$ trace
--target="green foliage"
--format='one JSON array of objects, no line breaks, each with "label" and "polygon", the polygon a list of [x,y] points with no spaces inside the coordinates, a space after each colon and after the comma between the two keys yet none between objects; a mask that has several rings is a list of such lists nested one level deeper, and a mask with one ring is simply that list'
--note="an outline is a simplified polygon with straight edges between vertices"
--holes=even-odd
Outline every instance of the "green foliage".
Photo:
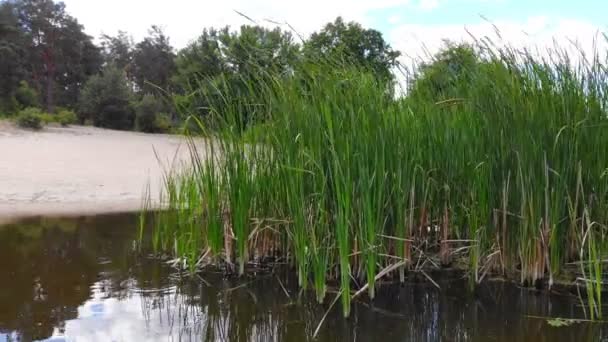
[{"label": "green foliage", "polygon": [[132,37],[129,36],[127,32],[119,31],[116,36],[112,36],[105,34],[101,36],[101,50],[105,63],[108,64],[113,65],[122,70],[129,71],[131,68],[133,57],[133,47],[134,45]]},{"label": "green foliage", "polygon": [[474,85],[475,77],[480,74],[482,67],[490,67],[492,62],[488,60],[483,61],[478,53],[473,46],[466,44],[453,44],[448,42],[442,50],[435,55],[431,63],[423,63],[417,71],[417,74],[409,85],[410,98],[421,97],[427,98],[432,101],[437,101],[462,96],[460,91]]},{"label": "green foliage", "polygon": [[34,88],[33,90],[26,81],[21,81],[18,87],[15,92],[15,98],[21,108],[34,107],[40,106],[39,105],[38,95]]},{"label": "green foliage", "polygon": [[[197,117],[204,118],[208,116],[212,101],[221,101],[221,93],[217,89],[227,89],[235,95],[239,93],[248,94],[251,90],[245,80],[255,80],[268,73],[279,74],[289,74],[293,69],[299,58],[299,46],[294,42],[291,34],[278,28],[270,29],[259,26],[244,25],[237,31],[230,31],[229,26],[219,30],[204,30],[202,35],[195,41],[178,53],[176,60],[177,71],[173,79],[174,85],[181,91],[174,99],[178,108],[192,113],[196,112]],[[251,110],[245,110],[243,114],[243,122],[247,122],[252,115]]]},{"label": "green foliage", "polygon": [[167,113],[161,112],[157,115],[155,124],[158,132],[163,133],[181,134],[178,130],[174,128],[172,121],[170,117]]},{"label": "green foliage", "polygon": [[[301,287],[313,283],[319,300],[323,300],[328,282],[339,282],[343,313],[348,315],[352,298],[365,291],[373,298],[376,280],[398,270],[402,280],[408,268],[434,267],[435,259],[448,266],[452,257],[467,269],[472,283],[482,282],[490,273],[517,278],[523,284],[550,283],[570,263],[581,265],[578,275],[586,285],[592,320],[600,317],[608,227],[608,135],[602,133],[607,126],[608,81],[598,60],[573,66],[569,57],[541,59],[512,50],[484,51],[484,58],[475,58],[466,50],[455,50],[469,57],[435,67],[450,73],[446,79],[428,69],[420,74],[439,81],[423,81],[415,85],[418,89],[406,101],[395,101],[387,95],[375,73],[358,65],[339,65],[335,60],[297,64],[290,75],[265,73],[261,67],[256,78],[242,78],[237,82],[215,81],[215,93],[205,88],[190,94],[194,101],[209,103],[209,120],[197,121],[207,137],[203,155],[192,142],[193,167],[185,175],[173,174],[163,194],[169,203],[169,211],[159,214],[163,223],[156,228],[158,247],[173,252],[189,265],[205,263],[200,257],[212,249],[216,260],[240,266],[256,256],[276,255],[276,251],[296,268]],[[265,117],[263,130],[243,124],[243,112]],[[458,66],[478,61],[472,71]],[[461,98],[439,101],[435,97],[457,96]],[[217,227],[220,216],[224,230]]]},{"label": "green foliage", "polygon": [[238,31],[231,32],[226,28],[222,30],[219,36],[220,45],[222,53],[225,57],[225,62],[228,68],[232,73],[249,77],[256,75],[259,71],[265,69],[279,74],[288,71],[288,68],[294,64],[299,49],[298,45],[294,43],[292,35],[288,31],[284,31],[278,28],[270,29],[259,26],[242,25]]},{"label": "green foliage", "polygon": [[42,117],[43,114],[39,108],[30,107],[19,111],[15,119],[18,125],[23,128],[38,130],[42,129],[43,122]]},{"label": "green foliage", "polygon": [[75,112],[71,110],[67,109],[61,109],[55,114],[56,118],[56,121],[62,126],[67,126],[78,123],[78,118]]},{"label": "green foliage", "polygon": [[166,115],[161,113],[162,103],[152,95],[146,94],[137,105],[135,110],[136,114],[135,121],[135,126],[136,130],[149,133],[160,133],[169,131],[171,126],[170,121]]},{"label": "green foliage", "polygon": [[41,121],[44,125],[47,125],[51,123],[55,123],[56,121],[56,115],[49,113],[43,112],[38,108],[34,108],[38,111],[37,115]]},{"label": "green foliage", "polygon": [[15,90],[19,85],[19,81],[23,79],[25,75],[25,69],[22,61],[25,50],[25,46],[24,41],[25,37],[23,33],[19,28],[18,16],[14,4],[10,2],[2,2],[0,5],[0,111],[10,114],[15,113],[18,109],[18,104],[14,97]]},{"label": "green foliage", "polygon": [[138,89],[144,93],[151,93],[168,92],[171,78],[175,71],[175,55],[169,41],[169,39],[158,26],[152,26],[149,32],[149,36],[135,46],[133,53],[132,67],[130,71]]},{"label": "green foliage", "polygon": [[19,105],[17,101],[14,96],[6,96],[8,97],[0,98],[0,112],[4,113],[6,117],[7,116],[10,116],[14,114],[15,114],[19,107]]},{"label": "green foliage", "polygon": [[[10,64],[1,63],[2,67],[10,68],[10,82],[13,86],[10,93],[15,90],[15,79],[20,80],[27,79],[40,93],[40,104],[46,107],[46,111],[53,112],[54,105],[72,105],[76,104],[80,89],[88,76],[98,72],[101,64],[101,56],[99,50],[93,43],[91,37],[85,34],[82,25],[66,12],[64,3],[51,0],[16,0],[8,2],[4,2],[0,5],[6,13],[13,12],[13,17],[11,27],[17,28],[16,33],[7,36],[3,35],[1,40],[6,40],[0,46],[11,46],[10,51],[7,56],[12,56]],[[3,75],[0,79],[5,79]]]},{"label": "green foliage", "polygon": [[309,58],[317,59],[338,58],[345,58],[349,62],[371,70],[381,79],[388,81],[392,81],[394,77],[391,70],[397,63],[397,59],[400,55],[400,52],[393,50],[388,43],[385,42],[380,32],[372,29],[366,29],[356,22],[345,23],[341,17],[337,17],[335,21],[325,25],[321,31],[312,34],[310,38],[304,45],[304,51]]},{"label": "green foliage", "polygon": [[43,124],[47,125],[50,124],[55,123],[59,124],[64,127],[77,122],[78,119],[76,114],[72,111],[64,108],[59,108],[58,112],[53,114],[51,113],[47,113],[43,112],[36,108],[38,110],[38,114],[37,114]]},{"label": "green foliage", "polygon": [[228,69],[221,50],[219,37],[220,32],[212,28],[210,29],[204,29],[202,34],[194,41],[187,46],[179,51],[175,60],[177,70],[173,78],[173,83],[184,90],[189,90],[196,86],[201,79],[214,77],[219,75]]},{"label": "green foliage", "polygon": [[[259,26],[244,25],[237,31],[231,31],[228,27],[218,30],[213,29],[205,30],[198,39],[179,52],[176,59],[177,71],[173,81],[179,92],[173,99],[179,111],[194,114],[205,121],[218,120],[209,117],[209,110],[223,101],[223,92],[229,92],[231,97],[247,96],[258,89],[254,83],[270,82],[271,75],[279,75],[279,78],[289,77],[306,65],[306,68],[315,68],[317,64],[331,60],[334,67],[341,68],[355,64],[364,69],[370,71],[383,82],[382,88],[391,95],[393,88],[393,76],[391,70],[396,64],[399,53],[393,50],[384,40],[378,31],[363,28],[354,22],[345,23],[339,18],[334,22],[329,24],[303,44],[303,50],[294,40],[290,32],[283,31],[278,28],[270,29]],[[265,120],[263,114],[255,107],[251,106],[243,109],[239,125],[245,127],[253,122]]]},{"label": "green foliage", "polygon": [[133,128],[134,114],[131,105],[133,94],[124,72],[115,66],[107,66],[100,75],[92,76],[83,87],[80,100],[80,109],[81,119],[90,120],[95,126],[116,129],[128,130]]}]

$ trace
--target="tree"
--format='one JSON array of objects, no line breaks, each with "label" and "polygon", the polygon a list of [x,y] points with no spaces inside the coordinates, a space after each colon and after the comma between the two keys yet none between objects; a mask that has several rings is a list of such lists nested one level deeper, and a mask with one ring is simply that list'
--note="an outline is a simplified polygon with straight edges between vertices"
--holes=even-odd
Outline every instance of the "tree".
[{"label": "tree", "polygon": [[291,33],[277,28],[271,30],[260,26],[256,26],[242,25],[239,31],[232,32],[227,28],[221,31],[219,37],[222,54],[230,71],[236,74],[245,75],[258,75],[260,70],[268,71],[278,73],[283,73],[291,69],[299,54],[299,47],[293,40]]},{"label": "tree", "polygon": [[179,52],[176,59],[177,73],[172,80],[183,88],[192,86],[203,78],[211,78],[221,75],[258,75],[260,70],[271,72],[284,73],[291,69],[298,59],[300,48],[294,41],[290,33],[277,28],[271,30],[260,26],[242,25],[238,31],[231,31],[228,26],[220,30],[210,29],[205,29],[198,39]]},{"label": "tree", "polygon": [[112,65],[108,65],[100,75],[95,75],[89,78],[82,91],[80,99],[80,114],[81,120],[91,120],[95,126],[117,129],[122,129],[127,130],[133,128],[134,114],[131,105],[133,94],[125,74],[124,70]]},{"label": "tree", "polygon": [[163,105],[161,101],[160,101],[150,94],[145,94],[135,108],[136,115],[135,118],[135,126],[136,130],[148,133],[161,133],[167,131],[170,127],[170,123],[167,117],[161,113]]},{"label": "tree", "polygon": [[313,33],[308,41],[304,44],[304,52],[308,58],[345,58],[350,62],[369,68],[382,80],[393,81],[394,77],[390,69],[395,66],[400,53],[392,49],[389,44],[385,42],[380,32],[372,29],[365,29],[359,24],[355,22],[345,23],[340,16],[334,22],[326,24],[321,31]]},{"label": "tree", "polygon": [[[300,46],[293,41],[291,34],[278,28],[270,29],[259,26],[252,26],[244,25],[237,31],[230,31],[229,26],[219,30],[204,30],[202,35],[187,47],[179,51],[176,61],[177,72],[173,79],[180,92],[189,96],[176,96],[175,99],[182,111],[202,117],[206,115],[209,102],[215,96],[220,98],[216,88],[230,89],[231,96],[239,97],[240,92],[249,92],[248,86],[254,82],[259,82],[266,75],[285,75],[292,71],[300,56]],[[249,113],[243,113],[243,120],[248,122]]]},{"label": "tree", "polygon": [[56,81],[61,90],[58,95],[56,104],[66,107],[76,107],[77,105],[80,91],[88,78],[92,75],[99,73],[103,61],[99,47],[95,46],[91,40],[91,38],[82,32],[82,27],[74,22],[69,22],[64,29],[66,33],[58,42],[59,49],[57,54],[60,61],[57,65],[57,70]]},{"label": "tree", "polygon": [[17,103],[15,97],[15,92],[19,85],[20,81],[26,77],[26,71],[22,64],[22,62],[25,52],[25,41],[24,36],[19,27],[18,17],[15,6],[9,2],[4,2],[0,4],[0,112],[12,113],[16,111]]},{"label": "tree", "polygon": [[220,47],[219,32],[212,28],[210,29],[204,29],[202,34],[192,43],[178,52],[175,60],[176,66],[176,72],[172,79],[174,85],[181,87],[182,91],[190,88],[196,84],[201,78],[208,78],[217,76],[228,70],[227,62],[222,55],[222,51]]},{"label": "tree", "polygon": [[99,50],[93,45],[91,37],[84,33],[82,25],[65,11],[65,5],[61,2],[56,3],[51,0],[15,0],[11,2],[16,11],[18,20],[18,26],[27,41],[24,45],[27,52],[22,60],[22,64],[27,70],[31,82],[42,96],[42,101],[50,113],[53,109],[56,103],[71,106],[76,101],[80,87],[85,79],[90,75],[98,71],[100,65]]},{"label": "tree", "polygon": [[163,90],[168,90],[170,84],[170,80],[175,71],[175,54],[167,36],[163,32],[161,28],[157,26],[153,26],[149,31],[149,36],[135,46],[133,53],[133,61],[132,76],[138,90],[143,93],[152,93],[157,92],[159,88]]},{"label": "tree", "polygon": [[134,43],[132,37],[123,31],[118,31],[117,36],[111,36],[105,34],[101,36],[101,45],[103,58],[105,64],[110,64],[124,70],[129,74],[133,58]]},{"label": "tree", "polygon": [[480,58],[474,47],[466,43],[456,44],[446,41],[444,46],[434,57],[430,63],[424,63],[420,65],[415,76],[409,85],[409,89],[410,97],[419,96],[439,100],[442,98],[446,98],[459,96],[460,90],[465,90],[470,85],[479,69],[484,63]]}]

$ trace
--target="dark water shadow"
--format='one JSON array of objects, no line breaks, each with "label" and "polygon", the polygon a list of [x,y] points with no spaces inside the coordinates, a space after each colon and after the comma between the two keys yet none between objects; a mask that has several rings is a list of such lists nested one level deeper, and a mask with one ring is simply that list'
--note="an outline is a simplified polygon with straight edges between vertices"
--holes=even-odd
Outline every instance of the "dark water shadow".
[{"label": "dark water shadow", "polygon": [[[107,215],[103,216],[68,218],[36,218],[0,227],[0,341],[23,341],[42,340],[65,341],[310,341],[315,330],[328,305],[317,304],[312,293],[300,291],[294,278],[288,274],[260,274],[242,279],[228,279],[218,272],[207,272],[194,279],[179,275],[173,268],[137,249],[137,217],[133,215]],[[331,309],[316,341],[601,341],[608,333],[605,325],[584,323],[558,328],[551,327],[545,320],[528,316],[579,318],[585,317],[576,297],[553,296],[503,283],[487,283],[473,292],[467,290],[466,282],[461,278],[435,276],[442,290],[428,283],[410,283],[403,286],[382,286],[373,302],[362,299],[354,303],[351,318],[343,319],[339,307]]]}]

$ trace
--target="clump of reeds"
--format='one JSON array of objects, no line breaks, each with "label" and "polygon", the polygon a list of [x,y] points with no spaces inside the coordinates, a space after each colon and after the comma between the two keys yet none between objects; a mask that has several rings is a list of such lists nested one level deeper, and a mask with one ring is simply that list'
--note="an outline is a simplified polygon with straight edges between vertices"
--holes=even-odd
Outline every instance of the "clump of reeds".
[{"label": "clump of reeds", "polygon": [[484,47],[483,66],[471,71],[470,82],[454,84],[451,92],[459,98],[437,96],[420,90],[395,100],[387,86],[364,68],[334,61],[301,64],[289,75],[275,75],[262,69],[255,79],[244,77],[239,83],[214,80],[214,87],[202,87],[191,94],[210,104],[205,118],[196,121],[207,136],[204,154],[192,143],[193,168],[187,173],[168,176],[163,196],[169,209],[157,215],[155,244],[182,259],[191,268],[210,262],[233,265],[240,275],[248,263],[270,257],[291,263],[297,271],[301,287],[312,286],[320,302],[325,298],[327,283],[338,282],[345,316],[349,314],[351,291],[364,288],[373,299],[377,277],[393,274],[403,281],[408,270],[465,262],[473,282],[480,282],[489,274],[500,273],[530,285],[553,281],[570,262],[581,262],[581,280],[587,285],[593,316],[601,315],[602,264],[608,209],[608,85],[604,64],[597,58],[574,65],[565,54],[543,59],[506,49]]}]

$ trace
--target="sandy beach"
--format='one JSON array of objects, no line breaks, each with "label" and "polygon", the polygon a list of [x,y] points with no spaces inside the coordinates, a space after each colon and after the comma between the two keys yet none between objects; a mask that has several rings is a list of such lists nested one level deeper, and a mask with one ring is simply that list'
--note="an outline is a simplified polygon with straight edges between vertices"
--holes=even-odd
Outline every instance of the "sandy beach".
[{"label": "sandy beach", "polygon": [[0,221],[29,216],[46,215],[72,215],[134,211],[140,210],[144,191],[149,183],[152,200],[157,200],[164,168],[182,165],[187,162],[189,154],[185,139],[181,136],[117,131],[84,126],[60,127],[48,127],[36,132],[17,128],[9,122],[0,121]]}]

